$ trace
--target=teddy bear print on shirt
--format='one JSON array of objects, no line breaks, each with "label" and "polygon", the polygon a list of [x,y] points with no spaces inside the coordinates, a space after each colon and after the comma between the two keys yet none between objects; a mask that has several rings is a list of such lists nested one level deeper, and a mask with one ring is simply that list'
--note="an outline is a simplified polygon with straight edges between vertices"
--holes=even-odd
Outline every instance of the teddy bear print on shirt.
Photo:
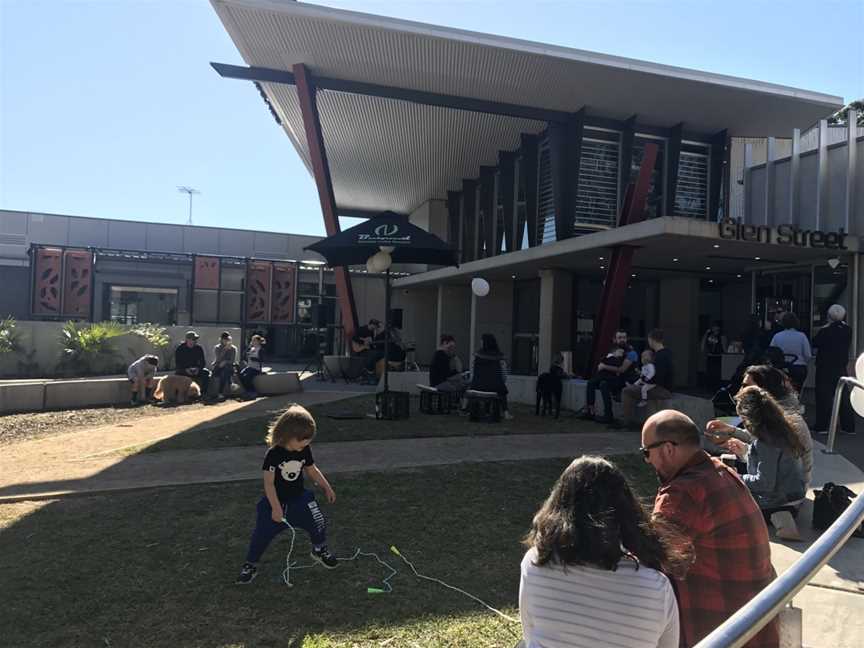
[{"label": "teddy bear print on shirt", "polygon": [[281,473],[282,479],[289,482],[297,480],[306,461],[291,460],[289,461],[285,461],[278,465]]}]

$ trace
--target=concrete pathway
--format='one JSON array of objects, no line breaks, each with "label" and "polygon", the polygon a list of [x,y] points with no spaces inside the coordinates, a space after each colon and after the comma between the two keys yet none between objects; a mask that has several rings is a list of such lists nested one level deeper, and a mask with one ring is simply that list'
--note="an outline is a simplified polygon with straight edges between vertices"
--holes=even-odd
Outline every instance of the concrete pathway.
[{"label": "concrete pathway", "polygon": [[[178,450],[126,456],[118,453],[76,454],[68,447],[56,443],[53,447],[45,443],[44,452],[34,462],[33,447],[26,455],[18,449],[18,457],[0,457],[0,503],[11,501],[162,486],[239,481],[260,478],[260,464],[264,450],[262,446],[222,448],[209,450]],[[457,463],[569,457],[585,453],[609,455],[632,452],[639,442],[636,434],[597,433],[464,437],[446,437],[329,443],[315,443],[316,460],[326,473],[376,471]]]}]

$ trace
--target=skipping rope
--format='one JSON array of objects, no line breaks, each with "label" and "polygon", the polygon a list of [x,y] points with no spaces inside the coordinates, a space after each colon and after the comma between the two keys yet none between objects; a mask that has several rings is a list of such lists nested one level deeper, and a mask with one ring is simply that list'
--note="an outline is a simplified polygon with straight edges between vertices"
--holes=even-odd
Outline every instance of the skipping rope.
[{"label": "skipping rope", "polygon": [[[389,550],[404,562],[417,578],[435,583],[465,596],[471,599],[510,623],[521,623],[520,619],[512,617],[495,608],[476,596],[464,590],[449,584],[440,579],[419,573],[414,564],[399,551],[396,547],[391,545]],[[381,594],[388,594],[394,592],[390,580],[397,575],[398,571],[388,563],[380,558],[376,553],[364,552],[358,547],[351,557],[336,558],[341,562],[347,562],[356,560],[362,557],[373,559],[388,570],[388,574],[381,580],[381,587],[367,587],[367,593],[376,595]],[[282,522],[287,525],[291,533],[291,539],[286,557],[285,568],[281,573],[282,581],[290,588],[295,584],[291,582],[291,572],[296,570],[312,568],[318,563],[300,564],[291,561],[295,544],[296,530],[284,517]],[[505,626],[511,631],[510,626]]]}]

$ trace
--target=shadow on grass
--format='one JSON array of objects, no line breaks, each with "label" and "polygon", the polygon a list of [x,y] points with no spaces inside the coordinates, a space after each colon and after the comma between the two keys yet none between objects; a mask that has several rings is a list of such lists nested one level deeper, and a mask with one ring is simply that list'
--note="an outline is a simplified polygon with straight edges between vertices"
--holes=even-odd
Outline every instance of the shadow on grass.
[{"label": "shadow on grass", "polygon": [[[378,586],[386,571],[371,560],[343,563],[338,570],[311,569],[295,572],[292,590],[279,581],[290,536],[283,532],[266,553],[256,581],[248,588],[233,585],[254,522],[254,506],[261,489],[257,482],[172,488],[54,500],[37,509],[33,502],[0,507],[0,571],[5,599],[0,611],[5,646],[300,646],[309,634],[311,646],[376,644],[399,635],[394,645],[513,646],[521,629],[492,615],[467,598],[416,578],[387,548],[394,544],[425,573],[466,589],[496,607],[515,614],[522,538],[537,508],[568,461],[556,460],[475,464],[334,477],[339,500],[334,506],[325,505],[332,549],[339,555],[351,555],[355,546],[374,552],[398,570],[392,595],[369,596],[365,588]],[[644,496],[652,497],[657,482],[637,456],[615,457]],[[298,534],[297,557],[305,563],[309,547],[305,534]]]},{"label": "shadow on grass", "polygon": [[[374,395],[364,395],[337,401],[308,406],[318,425],[317,443],[408,438],[568,433],[580,430],[601,432],[607,428],[596,424],[579,421],[565,411],[560,419],[535,416],[531,406],[515,403],[510,406],[515,416],[514,420],[495,423],[471,422],[468,417],[454,413],[447,415],[430,415],[419,412],[419,397],[412,397],[409,419],[391,420],[375,420],[374,415]],[[268,425],[281,411],[272,408],[263,414],[239,420],[224,422],[218,419],[189,429],[180,434],[148,446],[133,449],[143,453],[177,450],[245,446],[263,444]]]}]

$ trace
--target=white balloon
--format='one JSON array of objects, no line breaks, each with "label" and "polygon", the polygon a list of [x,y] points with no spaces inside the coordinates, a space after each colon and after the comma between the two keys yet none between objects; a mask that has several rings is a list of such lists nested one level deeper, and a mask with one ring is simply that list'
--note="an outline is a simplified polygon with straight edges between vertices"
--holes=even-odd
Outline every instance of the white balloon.
[{"label": "white balloon", "polygon": [[372,266],[372,272],[376,272],[378,273],[385,272],[392,265],[392,259],[389,254],[382,252],[378,252],[367,261],[367,270],[370,265]]},{"label": "white balloon", "polygon": [[471,284],[473,294],[479,297],[484,297],[489,294],[490,290],[490,286],[489,282],[482,278],[473,278]]},{"label": "white balloon", "polygon": [[379,249],[383,252],[388,254],[392,254],[392,253],[395,249],[395,247],[393,246],[380,246]]},{"label": "white balloon", "polygon": [[366,264],[366,266],[367,272],[372,273],[373,273],[377,272],[375,268],[374,261],[374,255],[368,258]]},{"label": "white balloon", "polygon": [[851,395],[851,402],[852,406],[856,413],[860,416],[864,416],[864,391],[857,389],[853,389]]},{"label": "white balloon", "polygon": [[856,378],[860,381],[864,382],[864,352],[858,358],[855,364],[855,372]]}]

